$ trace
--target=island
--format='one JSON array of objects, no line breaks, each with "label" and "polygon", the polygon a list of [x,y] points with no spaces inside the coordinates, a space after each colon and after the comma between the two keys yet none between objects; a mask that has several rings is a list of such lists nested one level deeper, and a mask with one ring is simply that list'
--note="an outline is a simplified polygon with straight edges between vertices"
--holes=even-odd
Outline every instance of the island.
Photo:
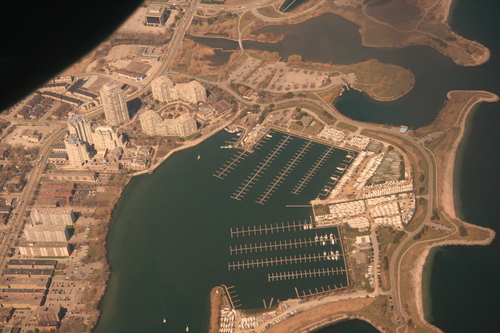
[{"label": "island", "polygon": [[[248,154],[252,154],[274,136],[284,137],[247,181],[231,197],[239,201],[291,137],[305,142],[280,172],[286,176],[313,143],[326,148],[293,190],[298,195],[335,149],[346,152],[320,194],[308,203],[312,217],[308,223],[287,225],[287,229],[314,230],[317,235],[307,244],[338,245],[340,250],[293,258],[228,263],[229,270],[282,263],[300,263],[304,260],[340,263],[335,268],[286,271],[268,275],[268,281],[344,274],[346,285],[302,291],[287,300],[264,302],[264,308],[251,311],[238,308],[232,286],[214,285],[210,295],[209,332],[308,332],[348,319],[362,319],[384,332],[441,332],[425,319],[426,261],[432,248],[451,245],[488,245],[494,240],[495,231],[462,221],[455,206],[455,170],[457,155],[472,114],[479,103],[499,101],[499,96],[483,90],[452,90],[434,122],[414,130],[406,126],[369,123],[352,120],[337,110],[334,103],[345,91],[358,90],[379,102],[398,101],[415,87],[415,75],[407,68],[373,59],[351,64],[340,64],[312,61],[293,53],[284,58],[279,52],[245,48],[245,42],[278,43],[286,36],[258,30],[273,26],[295,25],[323,15],[337,15],[359,26],[359,32],[364,46],[401,48],[414,45],[428,45],[460,66],[477,66],[489,61],[489,49],[454,33],[447,22],[452,0],[381,1],[341,0],[309,0],[288,12],[293,3],[278,1],[180,1],[145,3],[119,30],[90,54],[0,115],[2,168],[0,172],[2,213],[0,279],[4,331],[21,328],[25,331],[91,332],[102,316],[99,306],[112,273],[107,258],[106,240],[117,201],[132,177],[150,174],[175,152],[196,146],[225,129],[238,137],[221,148],[237,151],[235,157],[213,174],[222,180]],[[277,177],[255,203],[265,204],[283,179]],[[234,46],[230,51],[211,46],[207,38],[224,40]],[[257,232],[257,228],[231,230],[231,237]],[[292,244],[279,242],[280,250]],[[243,253],[242,246],[230,250]]]}]

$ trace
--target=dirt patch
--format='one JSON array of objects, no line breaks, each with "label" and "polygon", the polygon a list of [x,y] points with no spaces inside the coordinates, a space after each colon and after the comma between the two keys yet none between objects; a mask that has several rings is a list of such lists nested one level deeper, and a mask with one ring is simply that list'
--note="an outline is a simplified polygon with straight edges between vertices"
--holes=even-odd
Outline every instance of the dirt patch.
[{"label": "dirt patch", "polygon": [[375,300],[372,298],[360,298],[358,299],[354,299],[344,300],[340,302],[335,302],[319,306],[298,314],[280,323],[273,326],[266,331],[270,333],[289,332],[301,332],[303,328],[311,325],[316,326],[316,324],[322,321],[330,322],[335,315],[345,314],[361,310],[370,304]]}]

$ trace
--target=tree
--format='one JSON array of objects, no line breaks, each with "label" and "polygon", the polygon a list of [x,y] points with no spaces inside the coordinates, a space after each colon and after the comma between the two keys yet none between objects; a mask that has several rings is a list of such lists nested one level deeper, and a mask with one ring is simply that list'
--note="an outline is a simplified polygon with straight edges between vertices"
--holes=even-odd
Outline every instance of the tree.
[{"label": "tree", "polygon": [[465,237],[468,236],[468,233],[465,227],[464,226],[460,226],[459,229],[459,233],[461,237]]},{"label": "tree", "polygon": [[282,96],[285,97],[283,98],[290,99],[294,97],[294,94],[291,92],[288,92]]}]

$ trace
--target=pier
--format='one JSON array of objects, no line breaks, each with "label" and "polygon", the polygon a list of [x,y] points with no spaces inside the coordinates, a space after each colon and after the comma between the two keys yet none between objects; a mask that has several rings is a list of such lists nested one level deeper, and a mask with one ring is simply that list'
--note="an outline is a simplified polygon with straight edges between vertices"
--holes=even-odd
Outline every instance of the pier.
[{"label": "pier", "polygon": [[312,262],[320,261],[335,260],[339,260],[341,255],[330,254],[326,254],[316,253],[318,254],[297,255],[271,258],[246,260],[247,261],[228,262],[228,270],[244,269],[253,268],[265,267],[283,265]]},{"label": "pier", "polygon": [[304,223],[292,221],[291,225],[289,222],[279,224],[277,223],[268,225],[266,224],[263,226],[259,225],[258,228],[256,225],[252,227],[242,227],[240,231],[239,228],[235,228],[234,231],[231,227],[230,232],[231,238],[235,237],[240,237],[261,235],[270,233],[270,234],[288,231],[298,231],[307,229],[308,227],[307,221],[304,221]]},{"label": "pier", "polygon": [[319,196],[322,199],[326,198],[331,192],[334,188],[349,166],[351,161],[354,157],[356,153],[349,151],[349,153],[337,169],[332,175],[330,178],[331,180],[327,183]]},{"label": "pier", "polygon": [[322,268],[320,269],[315,269],[285,272],[271,273],[268,274],[268,282],[277,281],[295,279],[317,277],[345,274],[347,270],[340,268]]},{"label": "pier", "polygon": [[256,202],[260,204],[265,204],[265,203],[269,197],[282,182],[283,180],[297,164],[303,157],[307,152],[309,148],[312,143],[312,139],[303,145],[293,156],[286,164],[285,166],[273,180],[271,184],[267,187],[265,191],[259,198]]},{"label": "pier", "polygon": [[214,174],[212,175],[220,179],[224,179],[236,166],[237,164],[241,163],[243,159],[247,156],[247,151],[244,150],[236,154],[229,160]]},{"label": "pier", "polygon": [[261,175],[262,172],[265,171],[272,161],[273,161],[292,139],[291,133],[288,136],[280,140],[279,144],[265,157],[264,161],[260,162],[258,168],[254,169],[250,176],[241,184],[237,191],[234,192],[231,198],[242,201],[241,200],[248,191],[254,183]]},{"label": "pier", "polygon": [[[317,240],[309,237],[308,239],[300,239],[288,240],[269,242],[249,244],[238,245],[234,246],[230,246],[230,255],[237,254],[257,253],[258,252],[284,250],[296,248],[330,245],[331,243],[327,241],[318,239]],[[334,243],[340,239],[334,237],[332,241]]]},{"label": "pier", "polygon": [[322,154],[316,161],[313,165],[294,188],[291,192],[293,194],[298,195],[305,187],[316,173],[319,168],[323,165],[326,160],[331,154],[331,152],[335,149],[332,147],[327,148]]}]

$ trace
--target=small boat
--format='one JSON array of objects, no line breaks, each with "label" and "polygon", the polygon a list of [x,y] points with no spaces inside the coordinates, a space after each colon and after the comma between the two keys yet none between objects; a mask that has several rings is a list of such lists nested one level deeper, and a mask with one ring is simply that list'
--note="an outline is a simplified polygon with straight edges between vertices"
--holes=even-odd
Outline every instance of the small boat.
[{"label": "small boat", "polygon": [[166,323],[166,318],[164,316],[163,320],[163,323]]},{"label": "small boat", "polygon": [[273,135],[267,134],[266,133],[266,137],[271,138],[272,136]]},{"label": "small boat", "polygon": [[189,332],[189,328],[187,324],[186,327],[186,332]]},{"label": "small boat", "polygon": [[200,159],[200,154],[198,152],[197,159]]}]

